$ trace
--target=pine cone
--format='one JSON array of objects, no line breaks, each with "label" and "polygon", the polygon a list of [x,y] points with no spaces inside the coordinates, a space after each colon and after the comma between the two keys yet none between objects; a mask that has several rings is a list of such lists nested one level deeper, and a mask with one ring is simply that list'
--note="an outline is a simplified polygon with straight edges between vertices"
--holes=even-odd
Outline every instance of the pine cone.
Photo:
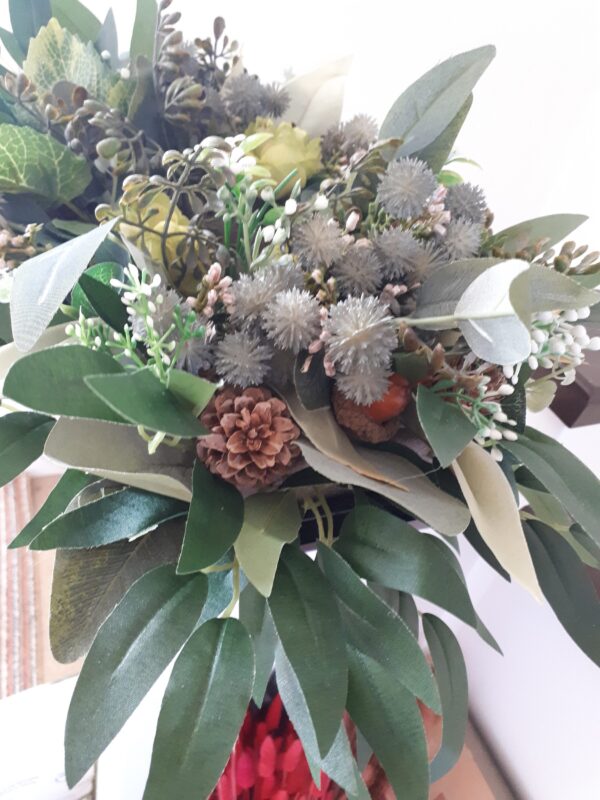
[{"label": "pine cone", "polygon": [[298,466],[302,458],[300,450],[295,441],[300,435],[300,430],[291,419],[286,404],[264,387],[253,387],[242,390],[228,387],[216,394],[200,417],[201,421],[212,433],[198,439],[197,450],[198,456],[211,472],[245,490],[251,489],[256,490],[279,483]]}]

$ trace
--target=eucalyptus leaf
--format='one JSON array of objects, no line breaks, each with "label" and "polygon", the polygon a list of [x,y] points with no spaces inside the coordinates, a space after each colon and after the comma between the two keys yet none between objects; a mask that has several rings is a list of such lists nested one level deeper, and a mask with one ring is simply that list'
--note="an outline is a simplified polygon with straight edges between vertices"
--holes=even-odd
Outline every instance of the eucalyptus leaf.
[{"label": "eucalyptus leaf", "polygon": [[0,486],[7,484],[34,462],[43,452],[45,441],[55,423],[53,418],[42,414],[27,412],[14,412],[0,416]]},{"label": "eucalyptus leaf", "polygon": [[208,797],[223,771],[234,745],[251,697],[254,674],[254,661],[250,637],[239,620],[231,619],[206,621],[189,639],[176,661],[161,707],[144,800],[163,800],[167,797],[174,798]]},{"label": "eucalyptus leaf", "polygon": [[196,417],[202,412],[216,391],[217,385],[197,376],[179,369],[171,369],[168,378],[168,388],[171,393],[180,400],[183,405],[189,408]]},{"label": "eucalyptus leaf", "polygon": [[158,567],[142,576],[129,590],[100,628],[84,664],[73,694],[67,717],[65,740],[65,768],[67,783],[71,788],[79,781],[113,739],[193,631],[206,596],[206,576],[177,576],[170,565]]},{"label": "eucalyptus leaf", "polygon": [[442,467],[448,467],[452,462],[464,449],[477,433],[477,429],[457,406],[445,401],[442,397],[433,390],[421,384],[418,388],[417,395],[417,411],[420,423],[434,452]]},{"label": "eucalyptus leaf", "polygon": [[192,498],[186,523],[184,542],[178,564],[177,571],[182,574],[198,571],[214,564],[227,552],[238,536],[244,520],[244,503],[242,497],[235,487],[211,473],[200,461],[196,461],[193,469],[192,486]]},{"label": "eucalyptus leaf", "polygon": [[436,175],[447,162],[457,137],[470,110],[473,100],[473,95],[470,94],[456,114],[443,131],[429,144],[424,148],[413,155],[426,163]]},{"label": "eucalyptus leaf", "polygon": [[11,295],[11,316],[14,339],[17,347],[23,351],[31,350],[53,318],[57,310],[90,262],[94,254],[106,238],[116,221],[116,219],[95,228],[88,233],[71,240],[51,250],[29,259],[16,270]]},{"label": "eucalyptus leaf", "polygon": [[134,62],[138,56],[143,56],[153,62],[154,57],[155,39],[158,20],[158,12],[156,0],[137,0],[136,5],[136,12],[133,26],[129,52],[130,59]]},{"label": "eucalyptus leaf", "polygon": [[59,23],[62,27],[77,35],[83,42],[95,42],[101,30],[101,23],[87,7],[78,0],[50,0],[52,15]]},{"label": "eucalyptus leaf", "polygon": [[243,523],[234,546],[237,558],[243,571],[250,582],[263,596],[268,597],[271,593],[281,551],[284,545],[297,539],[301,521],[297,500],[293,491],[251,495],[244,500]]},{"label": "eucalyptus leaf", "polygon": [[441,695],[443,724],[441,745],[430,766],[431,783],[437,781],[452,769],[459,759],[463,749],[468,717],[468,687],[466,666],[459,643],[452,631],[441,619],[426,613],[423,617],[423,628],[432,658],[436,677]]},{"label": "eucalyptus leaf", "polygon": [[572,214],[556,214],[524,221],[501,231],[494,235],[488,244],[490,248],[499,248],[506,256],[514,256],[526,248],[533,247],[544,240],[546,249],[559,242],[587,220],[587,216]]},{"label": "eucalyptus leaf", "polygon": [[353,60],[347,57],[323,65],[313,71],[293,78],[285,84],[285,89],[291,100],[282,118],[300,127],[311,136],[322,136],[327,129],[338,124],[341,116],[346,79]]},{"label": "eucalyptus leaf", "polygon": [[276,645],[278,640],[273,621],[265,598],[249,582],[241,593],[239,604],[239,618],[252,637],[255,656],[255,676],[252,699],[259,708],[262,706],[268,682],[274,667]]},{"label": "eucalyptus leaf", "polygon": [[517,277],[510,286],[510,298],[513,306],[526,326],[530,323],[532,313],[553,310],[557,311],[594,305],[600,301],[600,293],[582,285],[572,278],[546,266],[534,263],[530,265],[528,270]]},{"label": "eucalyptus leaf", "polygon": [[269,602],[269,606],[281,645],[296,675],[314,727],[321,756],[325,756],[331,747],[339,729],[345,705],[347,686],[347,668],[341,620],[332,590],[317,566],[310,558],[297,549],[288,545],[283,550]]},{"label": "eucalyptus leaf", "polygon": [[27,52],[30,38],[35,37],[40,28],[48,22],[52,15],[50,4],[50,0],[9,0],[8,4],[12,29],[18,41],[23,52]]},{"label": "eucalyptus leaf", "polygon": [[401,138],[403,142],[398,151],[398,156],[409,156],[420,151],[436,140],[447,128],[461,110],[471,93],[473,88],[494,57],[496,52],[494,46],[488,45],[455,56],[435,66],[407,88],[392,106],[385,118],[380,130],[380,138]]},{"label": "eucalyptus leaf", "polygon": [[113,410],[117,418],[122,418],[133,424],[142,426],[148,429],[186,438],[194,438],[206,432],[194,414],[179,401],[156,376],[149,366],[133,372],[117,374],[96,374],[85,377],[85,383],[104,404]]},{"label": "eucalyptus leaf", "polygon": [[25,52],[21,47],[17,38],[13,32],[0,27],[0,40],[5,49],[18,66],[21,66],[25,57]]},{"label": "eucalyptus leaf", "polygon": [[539,380],[532,380],[526,384],[525,390],[526,392],[526,401],[527,409],[533,413],[538,413],[549,407],[552,403],[556,395],[558,387],[554,380],[546,378]]},{"label": "eucalyptus leaf", "polygon": [[[25,354],[17,348],[13,341],[6,344],[0,347],[0,390],[1,392],[6,375],[11,367],[19,360],[24,357]],[[63,342],[67,338],[64,323],[47,328],[44,332],[36,344],[32,349],[32,353]]]}]

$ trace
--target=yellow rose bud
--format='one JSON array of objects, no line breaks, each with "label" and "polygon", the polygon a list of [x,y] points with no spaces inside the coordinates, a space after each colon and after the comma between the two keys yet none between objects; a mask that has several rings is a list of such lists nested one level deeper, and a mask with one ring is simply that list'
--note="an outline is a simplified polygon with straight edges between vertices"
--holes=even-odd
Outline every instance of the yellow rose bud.
[{"label": "yellow rose bud", "polygon": [[[177,248],[180,242],[184,239],[188,229],[189,219],[179,208],[175,208],[169,222],[168,231],[169,235],[165,241],[166,264],[163,256],[162,239],[170,207],[170,198],[163,190],[157,190],[149,200],[147,194],[143,196],[145,208],[140,209],[137,199],[124,207],[124,221],[120,226],[120,232],[135,245],[143,250],[156,263],[163,264],[168,269],[169,265],[177,260]],[[140,213],[145,227],[152,229],[143,231],[134,225],[127,224],[127,220],[132,221],[137,220]]]}]

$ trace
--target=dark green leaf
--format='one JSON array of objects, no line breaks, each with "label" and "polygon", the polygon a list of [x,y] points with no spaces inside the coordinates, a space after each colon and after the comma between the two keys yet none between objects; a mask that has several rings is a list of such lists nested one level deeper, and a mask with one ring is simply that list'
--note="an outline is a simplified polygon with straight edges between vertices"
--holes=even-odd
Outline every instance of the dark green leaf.
[{"label": "dark green leaf", "polygon": [[86,272],[81,277],[79,283],[92,311],[117,332],[122,332],[128,320],[127,312],[117,292],[111,287],[93,277]]},{"label": "dark green leaf", "polygon": [[21,47],[16,37],[12,32],[0,27],[0,40],[8,53],[19,66],[21,66],[25,57],[25,53]]},{"label": "dark green leaf", "polygon": [[154,57],[154,53],[158,11],[157,10],[156,0],[137,0],[136,12],[129,52],[131,60],[135,63],[136,58],[141,55],[153,62]]},{"label": "dark green leaf", "polygon": [[420,151],[414,154],[416,158],[418,158],[428,164],[431,170],[436,174],[440,171],[447,161],[455,142],[473,102],[473,96],[471,93],[454,117],[436,139]]},{"label": "dark green leaf", "polygon": [[239,617],[251,636],[253,641],[256,665],[254,686],[252,698],[258,707],[262,705],[268,681],[273,670],[277,640],[277,636],[270,612],[266,600],[251,584],[247,584],[240,596]]},{"label": "dark green leaf", "polygon": [[465,537],[483,560],[508,582],[510,582],[511,578],[507,571],[503,568],[492,551],[485,542],[479,533],[475,524],[472,521],[464,533]]},{"label": "dark green leaf", "polygon": [[40,28],[47,24],[52,15],[49,0],[9,0],[10,19],[13,31],[24,53],[27,52],[30,38],[35,37]]},{"label": "dark green leaf", "polygon": [[477,429],[456,405],[443,399],[432,389],[428,388],[421,384],[418,388],[417,395],[417,410],[420,423],[434,452],[442,467],[447,468],[461,452],[477,433]]},{"label": "dark green leaf", "polygon": [[18,349],[25,351],[30,350],[50,323],[58,309],[92,259],[95,253],[104,241],[115,223],[116,219],[96,227],[88,233],[66,242],[59,246],[29,259],[16,270],[11,297],[11,315],[14,339]]},{"label": "dark green leaf", "polygon": [[586,215],[568,214],[555,214],[529,220],[510,227],[499,232],[492,237],[489,243],[489,247],[498,247],[502,249],[503,253],[512,257],[527,247],[533,247],[541,241],[545,241],[544,248],[548,248],[559,242],[587,220]]},{"label": "dark green leaf", "polygon": [[332,591],[316,564],[299,550],[289,545],[283,548],[269,604],[279,639],[297,677],[315,729],[320,753],[323,757],[329,750],[337,734],[345,705],[347,685],[347,669],[341,620]]},{"label": "dark green leaf", "polygon": [[433,536],[418,531],[400,519],[380,509],[370,506],[357,508],[346,517],[342,529],[342,534],[335,548],[360,576],[377,583],[422,597],[444,608],[471,626],[476,626],[476,616],[466,588],[458,572],[459,568],[455,558],[447,547]]},{"label": "dark green leaf", "polygon": [[182,541],[182,526],[177,522],[170,522],[148,535],[140,537],[131,542],[125,541],[90,550],[65,550],[56,552],[51,600],[50,639],[53,655],[61,664],[75,661],[87,652],[101,624],[135,581],[147,572],[162,564],[175,564]]},{"label": "dark green leaf", "polygon": [[353,720],[372,748],[383,767],[396,796],[405,800],[427,800],[429,792],[427,749],[422,719],[414,697],[379,664],[353,648],[348,647],[349,671],[348,710]]},{"label": "dark green leaf", "polygon": [[502,441],[502,447],[509,451],[518,461],[524,464],[543,485],[564,507],[571,517],[600,545],[600,483],[594,474],[574,455],[558,442],[538,431],[528,427],[515,442]]},{"label": "dark green leaf", "polygon": [[209,796],[224,768],[233,748],[251,696],[254,673],[254,661],[250,637],[240,622],[231,618],[206,622],[190,638],[176,661],[163,701],[159,717],[148,781],[143,800],[204,798]]},{"label": "dark green leaf", "polygon": [[452,631],[443,621],[431,614],[423,614],[423,627],[431,655],[440,693],[442,705],[443,725],[442,743],[430,767],[432,784],[447,773],[458,761],[463,748],[468,717],[468,688],[466,666],[460,646]]},{"label": "dark green leaf", "polygon": [[71,501],[81,490],[94,481],[95,477],[73,469],[68,469],[61,478],[46,500],[43,506],[10,544],[10,549],[28,545],[40,534],[43,528],[63,513]]},{"label": "dark green leaf", "polygon": [[8,303],[0,303],[0,339],[4,344],[12,342],[12,331],[10,317],[10,307]]},{"label": "dark green leaf", "polygon": [[313,410],[330,405],[331,380],[325,373],[323,366],[323,353],[312,354],[308,369],[305,372],[304,368],[308,355],[308,351],[303,351],[298,355],[294,364],[294,383],[298,397],[304,408],[308,410]]},{"label": "dark green leaf", "polygon": [[416,353],[407,353],[402,352],[393,354],[393,367],[394,371],[406,378],[411,384],[415,384],[422,380],[428,374],[429,368],[429,363],[427,358],[424,354]]},{"label": "dark green leaf", "polygon": [[80,417],[125,423],[125,419],[116,413],[97,397],[84,383],[85,376],[109,373],[120,373],[124,368],[109,355],[80,345],[54,347],[31,353],[17,361],[8,372],[3,389],[5,396],[36,410],[69,417]]},{"label": "dark green leaf", "polygon": [[523,525],[542,591],[564,629],[577,645],[595,664],[600,665],[600,601],[587,570],[569,544],[556,532],[540,522],[532,521]]},{"label": "dark green leaf", "polygon": [[68,713],[65,737],[65,762],[67,783],[71,787],[80,780],[112,740],[193,631],[206,597],[206,576],[178,576],[168,564],[148,572],[133,585],[101,627],[93,643],[76,685]]},{"label": "dark green leaf", "polygon": [[0,486],[5,485],[22,472],[42,454],[46,439],[55,422],[53,418],[40,414],[29,412],[13,412],[0,417]]},{"label": "dark green leaf", "polygon": [[468,99],[473,88],[495,55],[495,47],[487,45],[455,56],[435,66],[416,81],[395,101],[383,122],[380,132],[380,139],[399,138],[404,140],[398,151],[398,156],[408,156],[421,151],[442,135],[460,112]]},{"label": "dark green leaf", "polygon": [[208,584],[208,592],[206,601],[199,620],[200,624],[219,616],[230,603],[233,596],[232,570],[224,570],[207,574]]},{"label": "dark green leaf", "polygon": [[209,402],[217,388],[217,385],[197,376],[179,369],[173,369],[169,372],[168,383],[168,388],[181,402],[184,406],[190,409],[195,416],[199,415]]},{"label": "dark green leaf", "polygon": [[100,32],[102,26],[99,20],[78,0],[50,0],[52,16],[56,18],[62,27],[68,30],[79,37],[84,42],[95,42]]},{"label": "dark green leaf", "polygon": [[436,712],[440,712],[440,700],[433,676],[418,642],[402,619],[397,615],[364,584],[358,576],[339,554],[319,544],[319,559],[325,574],[337,597],[342,615],[346,639],[353,647],[376,661],[388,671],[413,694]]},{"label": "dark green leaf", "polygon": [[159,524],[184,515],[189,507],[181,501],[129,487],[117,489],[93,501],[67,512],[47,525],[31,545],[31,549],[40,550],[100,547],[113,542],[132,538],[152,530]]},{"label": "dark green leaf", "polygon": [[244,519],[244,505],[242,497],[235,487],[211,473],[200,461],[195,461],[193,475],[193,494],[186,525],[184,542],[177,569],[178,573],[188,573],[201,570],[214,564],[227,552],[238,536]]},{"label": "dark green leaf", "polygon": [[133,372],[119,374],[91,375],[85,379],[86,385],[108,406],[120,417],[154,431],[160,431],[176,436],[191,438],[201,435],[205,430],[194,414],[183,405],[174,394],[167,389],[150,368],[146,367]]}]

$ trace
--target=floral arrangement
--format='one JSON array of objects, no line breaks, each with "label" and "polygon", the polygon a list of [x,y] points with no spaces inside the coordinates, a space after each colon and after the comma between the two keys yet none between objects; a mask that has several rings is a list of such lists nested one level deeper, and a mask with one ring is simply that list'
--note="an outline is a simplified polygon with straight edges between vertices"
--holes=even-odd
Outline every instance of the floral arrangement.
[{"label": "floral arrangement", "polygon": [[[497,232],[482,188],[462,181],[452,148],[472,101],[472,89],[495,55],[490,45],[444,60],[400,95],[381,126],[364,114],[340,123],[344,61],[277,85],[265,85],[244,66],[218,17],[211,37],[186,41],[168,1],[140,0],[127,61],[119,60],[112,14],[102,24],[77,0],[11,4],[12,32],[0,30],[0,38],[23,71],[5,71],[0,92],[1,338],[2,404],[0,481],[8,482],[44,452],[67,469],[46,503],[10,546],[57,550],[50,631],[55,657],[68,662],[87,654],[69,710],[65,742],[67,782],[75,785],[108,745],[163,671],[175,660],[160,712],[145,799],[214,797],[215,785],[251,774],[242,762],[255,734],[246,710],[260,707],[273,669],[286,715],[262,780],[282,769],[292,782],[309,769],[321,797],[371,797],[347,731],[366,749],[398,798],[426,800],[429,785],[450,769],[460,755],[467,717],[466,672],[458,641],[445,620],[418,610],[414,597],[423,598],[476,630],[491,647],[501,650],[472,605],[457,556],[464,536],[491,568],[549,602],[570,637],[598,664],[598,601],[588,573],[600,565],[600,491],[592,473],[560,444],[526,424],[527,410],[541,410],[600,343],[584,326],[599,299],[599,256],[571,242],[552,250],[586,218],[575,214],[536,218]],[[441,745],[429,759],[421,711],[442,716]],[[231,787],[232,796],[259,797],[249,786]],[[265,741],[272,721],[257,724],[256,740]]]}]

